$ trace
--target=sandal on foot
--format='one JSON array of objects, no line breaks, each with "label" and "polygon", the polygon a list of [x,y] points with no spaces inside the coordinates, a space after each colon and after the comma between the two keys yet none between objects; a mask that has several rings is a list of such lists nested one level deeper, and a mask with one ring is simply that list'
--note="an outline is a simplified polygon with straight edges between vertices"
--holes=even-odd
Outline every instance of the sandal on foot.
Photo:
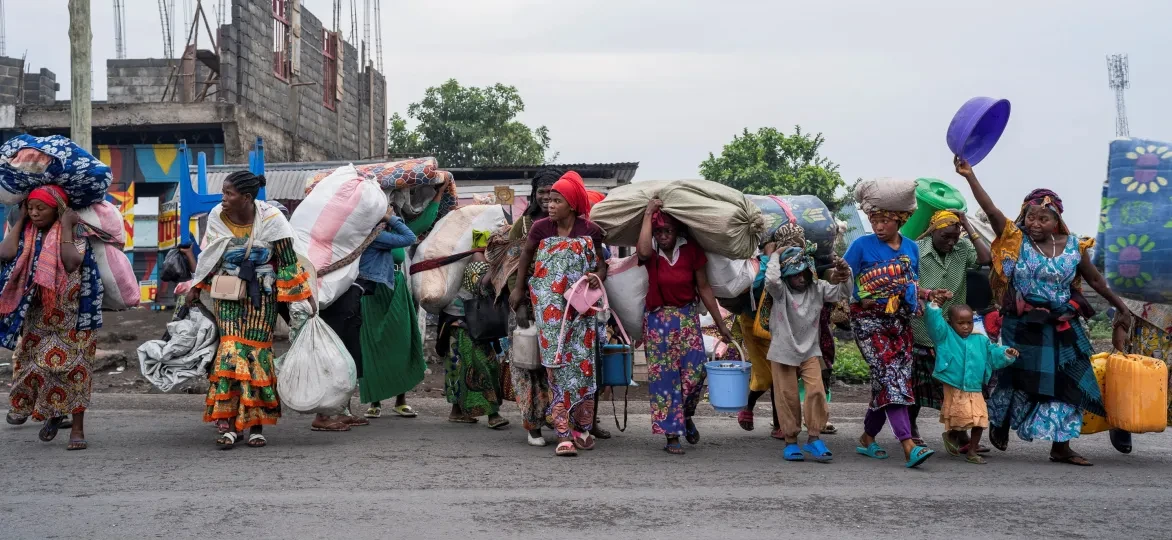
[{"label": "sandal on foot", "polygon": [[216,444],[220,446],[222,450],[229,450],[233,448],[237,439],[236,433],[232,431],[228,431],[228,432],[220,434],[219,438],[216,440]]},{"label": "sandal on foot", "polygon": [[795,443],[788,443],[783,451],[783,457],[784,461],[799,462],[805,459],[800,447]]},{"label": "sandal on foot", "polygon": [[448,422],[462,424],[475,424],[479,421],[477,418],[468,416],[460,415],[454,416],[449,414]]},{"label": "sandal on foot", "polygon": [[396,406],[392,409],[398,416],[406,418],[413,418],[417,417],[416,411],[408,405],[404,404],[402,405]]},{"label": "sandal on foot", "polygon": [[369,419],[373,419],[380,418],[382,413],[382,407],[372,406],[365,412],[364,416]]},{"label": "sandal on foot", "polygon": [[827,423],[824,428],[820,432],[820,434],[825,435],[832,435],[837,434],[837,428],[833,424]]},{"label": "sandal on foot", "polygon": [[1080,455],[1072,452],[1070,455],[1060,457],[1050,456],[1050,462],[1062,463],[1085,467],[1093,466],[1093,464]]},{"label": "sandal on foot", "polygon": [[685,424],[685,440],[692,445],[696,445],[700,440],[700,435],[692,419],[687,417]]},{"label": "sandal on foot", "polygon": [[[981,444],[977,449],[977,453],[982,454],[987,454],[991,452],[990,448]],[[968,453],[969,446],[970,445],[966,444],[959,447],[959,453],[964,454]]]},{"label": "sandal on foot", "polygon": [[56,436],[58,434],[60,418],[51,418],[46,420],[38,435],[39,439],[44,442],[51,442]]},{"label": "sandal on foot", "polygon": [[[955,440],[951,438],[949,432],[943,432],[942,436],[944,447],[948,454],[955,457],[959,457],[962,452]],[[964,453],[967,454],[967,446],[966,444]]]},{"label": "sandal on foot", "polygon": [[490,418],[487,424],[487,427],[494,430],[498,430],[508,426],[510,422],[509,420],[502,417],[499,417],[494,420]]},{"label": "sandal on foot", "polygon": [[354,416],[344,416],[340,418],[341,422],[347,425],[352,427],[359,426],[369,426],[370,424],[369,420],[362,418]]},{"label": "sandal on foot", "polygon": [[6,422],[11,425],[21,425],[27,422],[28,418],[27,416],[17,416],[12,413],[8,413],[6,416]]},{"label": "sandal on foot", "polygon": [[966,456],[966,462],[968,463],[982,465],[987,464],[987,461],[982,457],[978,455],[972,455],[970,456]]},{"label": "sandal on foot", "polygon": [[866,447],[859,446],[855,448],[857,453],[871,458],[883,460],[889,458],[888,453],[876,442],[874,441]]},{"label": "sandal on foot", "polygon": [[921,447],[926,447],[926,443],[923,438],[919,437],[913,437],[911,440],[916,446]]},{"label": "sandal on foot", "polygon": [[84,450],[88,448],[88,442],[84,439],[71,439],[66,447],[67,451],[71,451]]},{"label": "sandal on foot", "polygon": [[594,427],[592,427],[589,433],[597,439],[606,440],[612,438],[612,434],[608,431],[598,426],[596,420]]},{"label": "sandal on foot", "polygon": [[675,455],[684,455],[685,451],[680,443],[678,439],[672,441],[668,441],[664,447],[664,451],[670,454]]},{"label": "sandal on foot", "polygon": [[833,454],[829,451],[824,442],[819,439],[802,446],[802,450],[810,454],[813,460],[819,463],[827,463],[831,462],[833,458]]},{"label": "sandal on foot", "polygon": [[785,440],[785,436],[783,431],[779,428],[774,428],[771,432],[771,437],[775,439],[781,440]]},{"label": "sandal on foot", "polygon": [[915,446],[911,452],[908,460],[905,465],[906,468],[916,468],[928,460],[935,452],[927,447],[921,446]]},{"label": "sandal on foot", "polygon": [[263,447],[267,445],[267,440],[263,434],[258,433],[254,433],[249,436],[246,445],[253,448],[258,448]]},{"label": "sandal on foot", "polygon": [[594,449],[596,442],[593,436],[585,433],[575,431],[571,433],[573,436],[572,442],[575,447],[581,450],[589,451]]},{"label": "sandal on foot", "polygon": [[743,410],[737,413],[737,421],[741,428],[746,431],[754,431],[754,415],[752,410]]},{"label": "sandal on foot", "polygon": [[573,457],[578,455],[578,453],[573,442],[569,441],[562,442],[559,442],[555,450],[555,455],[563,457]]},{"label": "sandal on foot", "polygon": [[341,432],[348,431],[351,429],[349,425],[339,421],[331,421],[320,424],[315,420],[311,425],[311,431],[336,432]]}]

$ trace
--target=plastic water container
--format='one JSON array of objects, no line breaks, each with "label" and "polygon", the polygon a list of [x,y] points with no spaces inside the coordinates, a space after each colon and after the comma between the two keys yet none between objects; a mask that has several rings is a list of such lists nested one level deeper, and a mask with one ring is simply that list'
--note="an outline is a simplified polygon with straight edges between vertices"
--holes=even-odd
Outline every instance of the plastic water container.
[{"label": "plastic water container", "polygon": [[623,386],[634,385],[633,376],[633,350],[629,344],[605,344],[603,348],[602,358],[601,381],[602,386]]},{"label": "plastic water container", "polygon": [[751,363],[742,361],[712,361],[705,364],[709,389],[709,400],[714,409],[719,412],[734,413],[741,411],[748,403],[749,384],[751,368]]},{"label": "plastic water container", "polygon": [[931,220],[932,215],[939,210],[952,210],[967,211],[967,202],[962,192],[949,183],[942,180],[931,178],[918,178],[916,182],[916,190],[917,208],[909,219],[900,230],[903,235],[909,238],[915,239],[925,232]]},{"label": "plastic water container", "polygon": [[1107,419],[1111,426],[1133,433],[1163,432],[1167,424],[1168,372],[1166,363],[1158,359],[1139,355],[1112,354],[1107,359],[1107,373],[1104,396],[1104,404],[1108,414]]},{"label": "plastic water container", "polygon": [[[1092,434],[1107,431],[1111,426],[1106,418],[1089,412],[1084,412],[1083,419],[1083,424],[1080,434]],[[1091,361],[1093,369],[1101,394],[1105,397],[1106,391],[1105,387],[1108,353],[1099,353],[1091,356]]]},{"label": "plastic water container", "polygon": [[966,160],[971,166],[975,166],[989,154],[998,141],[1008,122],[1011,108],[1008,100],[985,97],[974,97],[961,106],[951,121],[946,134],[946,142],[952,153]]}]

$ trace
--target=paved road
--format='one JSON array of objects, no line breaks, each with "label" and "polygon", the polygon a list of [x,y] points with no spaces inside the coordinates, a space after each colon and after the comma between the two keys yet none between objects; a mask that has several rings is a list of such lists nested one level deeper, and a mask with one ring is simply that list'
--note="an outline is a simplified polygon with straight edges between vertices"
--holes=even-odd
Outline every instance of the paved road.
[{"label": "paved road", "polygon": [[[290,416],[267,432],[272,443],[264,449],[215,450],[211,428],[199,422],[199,396],[95,395],[87,452],[65,452],[65,433],[49,446],[36,440],[35,426],[0,429],[0,538],[468,538],[891,538],[1172,538],[1172,434],[1138,436],[1138,451],[1129,457],[1114,452],[1102,434],[1081,440],[1077,448],[1098,464],[1088,469],[1048,463],[1044,445],[1015,443],[1008,454],[995,453],[984,468],[940,455],[920,470],[906,471],[896,459],[878,463],[853,454],[853,436],[861,427],[861,405],[835,405],[833,412],[843,434],[827,438],[839,461],[831,465],[782,463],[779,444],[761,430],[746,434],[728,417],[707,416],[698,420],[704,440],[683,457],[664,455],[645,415],[631,416],[632,430],[575,459],[555,458],[551,449],[529,448],[517,423],[504,432],[443,422],[444,404],[438,400],[419,401],[425,416],[412,420],[383,418],[372,426],[340,434],[310,433],[307,417]],[[892,450],[898,447],[888,434],[879,440]]]}]

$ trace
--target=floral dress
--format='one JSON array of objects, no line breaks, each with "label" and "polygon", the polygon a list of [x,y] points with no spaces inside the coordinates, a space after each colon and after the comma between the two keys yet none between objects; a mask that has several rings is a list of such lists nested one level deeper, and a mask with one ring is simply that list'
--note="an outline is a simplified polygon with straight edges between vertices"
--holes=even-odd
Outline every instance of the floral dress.
[{"label": "floral dress", "polygon": [[596,267],[597,261],[593,240],[588,237],[573,238],[553,236],[540,241],[536,250],[534,271],[529,282],[532,303],[539,332],[539,346],[550,386],[552,397],[549,414],[552,424],[559,438],[569,439],[573,431],[586,432],[591,429],[594,417],[594,396],[596,391],[595,366],[596,349],[605,333],[605,321],[593,313],[580,314],[572,311],[563,295],[576,282]]}]

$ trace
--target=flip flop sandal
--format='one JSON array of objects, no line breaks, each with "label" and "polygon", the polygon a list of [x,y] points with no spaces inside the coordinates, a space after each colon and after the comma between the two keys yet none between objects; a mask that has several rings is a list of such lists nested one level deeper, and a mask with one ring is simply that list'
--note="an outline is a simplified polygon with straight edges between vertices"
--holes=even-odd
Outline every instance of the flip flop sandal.
[{"label": "flip flop sandal", "polygon": [[256,433],[249,436],[246,445],[253,448],[259,448],[267,446],[267,440],[263,434]]},{"label": "flip flop sandal", "polygon": [[685,440],[692,445],[696,445],[700,440],[700,435],[692,419],[688,418],[685,423]]},{"label": "flip flop sandal", "polygon": [[966,462],[973,464],[982,465],[987,464],[987,461],[982,457],[978,455],[974,455],[972,456],[966,456]]},{"label": "flip flop sandal", "polygon": [[502,429],[506,427],[510,424],[509,420],[504,418],[500,418],[495,421],[491,420],[487,423],[487,427],[494,430],[498,430]]},{"label": "flip flop sandal", "polygon": [[574,457],[578,455],[578,452],[573,442],[566,441],[564,442],[559,442],[555,450],[555,455],[562,457]]},{"label": "flip flop sandal", "polygon": [[771,437],[775,439],[781,440],[785,440],[785,436],[780,428],[774,428],[771,432]]},{"label": "flip flop sandal", "polygon": [[348,431],[351,429],[349,425],[339,421],[331,422],[323,426],[315,426],[311,424],[311,431],[332,432],[341,432]]},{"label": "flip flop sandal", "polygon": [[[955,441],[949,436],[949,432],[943,432],[942,437],[944,446],[947,453],[952,456],[957,457],[961,455],[962,451]],[[967,454],[967,449],[968,445],[966,445],[963,453]]]},{"label": "flip flop sandal", "polygon": [[21,425],[27,422],[28,418],[27,416],[22,417],[13,415],[11,412],[6,415],[6,422],[11,425]]},{"label": "flip flop sandal", "polygon": [[908,460],[905,465],[906,468],[915,468],[921,465],[936,453],[932,450],[923,446],[915,446],[911,452]]},{"label": "flip flop sandal", "polygon": [[926,444],[923,438],[918,437],[914,437],[911,439],[913,443],[914,444],[919,447],[926,447]]},{"label": "flip flop sandal", "polygon": [[474,424],[478,423],[478,419],[474,417],[464,416],[448,416],[448,422],[462,424]]},{"label": "flip flop sandal", "polygon": [[366,426],[371,425],[368,419],[352,416],[347,416],[341,422],[349,426],[355,427]]},{"label": "flip flop sandal", "polygon": [[50,418],[52,419],[46,420],[38,435],[39,439],[44,442],[51,442],[57,435],[59,428],[59,419],[55,418]]},{"label": "flip flop sandal", "polygon": [[57,426],[61,429],[68,429],[72,427],[73,423],[69,416],[62,416]]},{"label": "flip flop sandal", "polygon": [[589,433],[597,439],[606,440],[612,438],[612,433],[602,428],[597,426],[597,421],[594,427],[592,427]]},{"label": "flip flop sandal", "polygon": [[80,439],[78,440],[70,440],[67,447],[67,451],[73,451],[84,450],[88,448],[88,442],[84,439]]},{"label": "flip flop sandal", "polygon": [[237,440],[236,432],[230,431],[220,435],[216,442],[216,444],[220,446],[222,450],[232,450]]},{"label": "flip flop sandal", "polygon": [[837,428],[833,425],[828,422],[822,430],[821,430],[820,434],[825,435],[832,435],[837,434]]},{"label": "flip flop sandal", "polygon": [[[980,445],[978,448],[977,453],[982,454],[987,454],[991,452],[991,450],[988,446]],[[964,454],[968,454],[969,445],[967,444],[959,447],[959,453]]]},{"label": "flip flop sandal", "polygon": [[866,447],[860,446],[856,447],[856,453],[872,458],[881,460],[886,459],[890,456],[877,442],[874,441]]},{"label": "flip flop sandal", "polygon": [[823,441],[819,440],[816,440],[803,446],[801,449],[810,454],[813,460],[819,463],[829,463],[833,460],[833,455],[828,449]]},{"label": "flip flop sandal", "polygon": [[783,458],[785,461],[796,462],[801,462],[805,459],[800,447],[795,443],[790,443],[783,449]]},{"label": "flip flop sandal", "polygon": [[1072,454],[1061,458],[1052,456],[1049,458],[1051,462],[1069,464],[1084,467],[1094,466],[1092,465],[1094,464],[1086,460],[1083,456],[1076,454]]},{"label": "flip flop sandal", "polygon": [[741,428],[746,431],[754,431],[754,415],[752,411],[748,410],[743,410],[737,413],[737,421]]},{"label": "flip flop sandal", "polygon": [[364,415],[366,418],[373,419],[380,418],[382,413],[381,407],[370,407]]},{"label": "flip flop sandal", "polygon": [[684,455],[685,451],[682,446],[678,440],[669,442],[664,446],[664,451],[670,454],[675,455]]},{"label": "flip flop sandal", "polygon": [[408,405],[404,404],[404,405],[397,406],[392,409],[398,416],[406,418],[414,418],[418,416],[418,415],[414,409]]},{"label": "flip flop sandal", "polygon": [[588,451],[594,449],[596,442],[593,436],[576,431],[572,432],[573,436],[572,442],[575,447],[581,450]]}]

